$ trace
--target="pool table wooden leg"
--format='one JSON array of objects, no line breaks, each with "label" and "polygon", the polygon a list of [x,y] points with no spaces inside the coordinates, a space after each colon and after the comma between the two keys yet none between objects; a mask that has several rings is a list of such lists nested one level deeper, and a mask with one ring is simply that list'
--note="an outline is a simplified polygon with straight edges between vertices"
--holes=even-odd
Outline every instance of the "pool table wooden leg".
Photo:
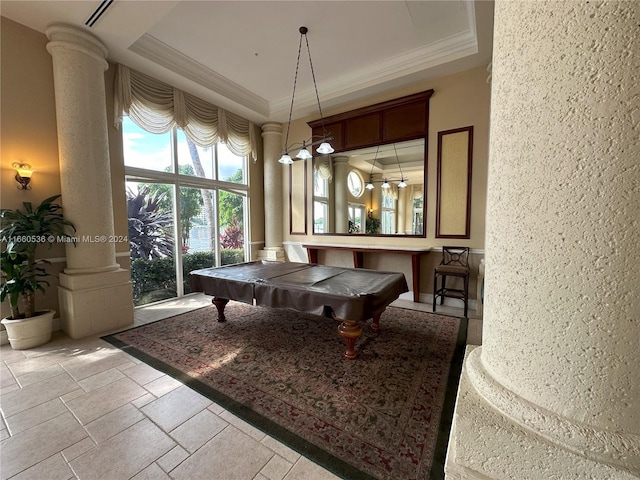
[{"label": "pool table wooden leg", "polygon": [[379,321],[382,314],[385,310],[383,309],[381,312],[373,316],[372,322],[372,326],[371,327],[374,332],[379,332],[380,330],[380,326]]},{"label": "pool table wooden leg", "polygon": [[225,322],[226,318],[224,314],[224,310],[226,305],[229,301],[229,299],[214,297],[212,301],[216,308],[218,313],[218,322]]},{"label": "pool table wooden leg", "polygon": [[355,344],[358,337],[362,334],[362,330],[357,321],[343,319],[339,319],[343,321],[338,328],[339,335],[342,337],[346,345],[346,349],[344,355],[345,358],[350,359],[355,359],[357,355],[355,349]]}]

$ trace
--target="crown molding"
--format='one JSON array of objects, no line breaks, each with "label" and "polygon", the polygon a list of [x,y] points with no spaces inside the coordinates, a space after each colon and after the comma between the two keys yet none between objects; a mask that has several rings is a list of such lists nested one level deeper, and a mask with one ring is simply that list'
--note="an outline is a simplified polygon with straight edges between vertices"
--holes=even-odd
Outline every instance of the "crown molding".
[{"label": "crown molding", "polygon": [[[477,38],[474,31],[466,31],[427,46],[409,51],[391,58],[370,68],[361,69],[350,74],[343,75],[338,81],[318,85],[321,101],[326,102],[331,99],[359,91],[365,88],[397,79],[461,58],[478,53],[478,47]],[[296,102],[298,110],[310,107],[315,107],[316,103],[315,93],[311,87],[296,93]],[[287,110],[290,104],[290,98],[283,98],[270,104],[270,111],[272,116],[276,116]]]},{"label": "crown molding", "polygon": [[[322,103],[398,79],[471,55],[477,54],[479,50],[473,13],[470,12],[469,29],[439,41],[390,58],[386,61],[373,66],[346,73],[335,81],[317,85]],[[266,118],[286,118],[290,106],[291,98],[287,96],[271,102],[212,70],[149,34],[145,34],[129,47],[130,51],[208,89],[213,92]],[[316,110],[317,106],[314,88],[310,87],[297,91],[294,117],[303,116]]]},{"label": "crown molding", "polygon": [[145,34],[130,46],[129,50],[218,94],[261,115],[268,117],[270,111],[268,101],[245,88],[201,64],[149,34]]}]

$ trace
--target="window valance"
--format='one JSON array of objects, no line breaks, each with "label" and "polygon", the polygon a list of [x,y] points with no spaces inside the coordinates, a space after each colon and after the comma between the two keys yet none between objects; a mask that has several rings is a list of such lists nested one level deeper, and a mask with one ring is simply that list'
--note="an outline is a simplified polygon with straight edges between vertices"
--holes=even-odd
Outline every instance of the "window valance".
[{"label": "window valance", "polygon": [[254,126],[252,122],[144,74],[130,69],[123,65],[117,65],[114,97],[116,126],[120,127],[123,115],[127,115],[140,127],[152,133],[165,133],[176,127],[180,127],[194,143],[203,147],[223,142],[235,155],[251,157],[254,161],[258,158]]},{"label": "window valance", "polygon": [[326,156],[324,157],[317,157],[314,162],[314,167],[317,172],[319,177],[330,182],[332,181],[333,173],[332,161],[330,157]]},{"label": "window valance", "polygon": [[390,183],[389,188],[382,189],[382,193],[383,197],[391,198],[395,200],[399,199],[398,198],[398,189],[396,185],[395,184],[391,184]]}]

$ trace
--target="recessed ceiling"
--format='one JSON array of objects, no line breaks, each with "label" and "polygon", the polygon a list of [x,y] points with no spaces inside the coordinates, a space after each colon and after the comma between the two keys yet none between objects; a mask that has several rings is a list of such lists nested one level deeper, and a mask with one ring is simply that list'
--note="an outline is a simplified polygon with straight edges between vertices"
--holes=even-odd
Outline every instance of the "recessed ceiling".
[{"label": "recessed ceiling", "polygon": [[[110,61],[125,64],[257,122],[286,120],[289,112],[299,39],[299,26],[309,27],[308,39],[321,102],[324,109],[400,87],[422,80],[488,64],[491,58],[493,3],[488,1],[144,1],[116,0],[112,3],[99,1],[55,1],[2,0],[2,15],[41,32],[54,23],[71,24],[90,31],[107,46]],[[308,60],[303,47],[294,106],[294,117],[313,114],[317,109]],[[95,11],[103,12],[90,28],[84,25]]]}]

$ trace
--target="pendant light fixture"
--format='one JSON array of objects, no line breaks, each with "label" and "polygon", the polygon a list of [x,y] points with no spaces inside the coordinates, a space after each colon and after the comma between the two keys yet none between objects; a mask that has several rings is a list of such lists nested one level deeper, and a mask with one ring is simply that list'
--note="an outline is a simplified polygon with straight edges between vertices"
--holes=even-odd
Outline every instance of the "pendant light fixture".
[{"label": "pendant light fixture", "polygon": [[401,177],[401,179],[397,186],[399,187],[397,188],[405,188],[407,187],[400,163],[397,152],[395,142],[393,145],[396,159],[400,173]]},{"label": "pendant light fixture", "polygon": [[365,185],[365,188],[369,190],[373,190],[375,188],[373,182],[373,172],[375,165],[379,149],[379,146],[377,146],[376,151],[372,165],[370,174],[369,178],[369,182]]},{"label": "pendant light fixture", "polygon": [[[294,160],[288,153],[300,148],[295,158],[305,160],[313,157],[309,149],[316,145],[319,145],[315,152],[325,155],[335,152],[329,141],[333,139],[327,133],[324,126],[324,120],[320,103],[315,76],[310,51],[307,35],[308,31],[307,27],[303,26],[299,28],[300,37],[298,53],[295,72],[292,97],[285,140],[285,149],[279,161],[281,164],[292,164]],[[305,41],[314,88],[323,131],[323,135],[316,138],[313,136],[309,139],[302,142],[302,144],[295,144],[289,145],[289,136],[298,75],[303,37]]]},{"label": "pendant light fixture", "polygon": [[398,181],[397,188],[406,188],[408,185],[404,176],[397,152],[395,143],[393,145],[394,151],[398,168],[400,173],[400,177],[399,181],[395,179],[384,178],[382,181],[378,180],[373,181],[373,170],[375,166],[379,150],[379,146],[377,147],[368,182],[365,186],[366,189],[371,190],[375,189],[374,183],[381,183],[381,188],[386,189],[392,188],[390,182],[394,182]]}]

